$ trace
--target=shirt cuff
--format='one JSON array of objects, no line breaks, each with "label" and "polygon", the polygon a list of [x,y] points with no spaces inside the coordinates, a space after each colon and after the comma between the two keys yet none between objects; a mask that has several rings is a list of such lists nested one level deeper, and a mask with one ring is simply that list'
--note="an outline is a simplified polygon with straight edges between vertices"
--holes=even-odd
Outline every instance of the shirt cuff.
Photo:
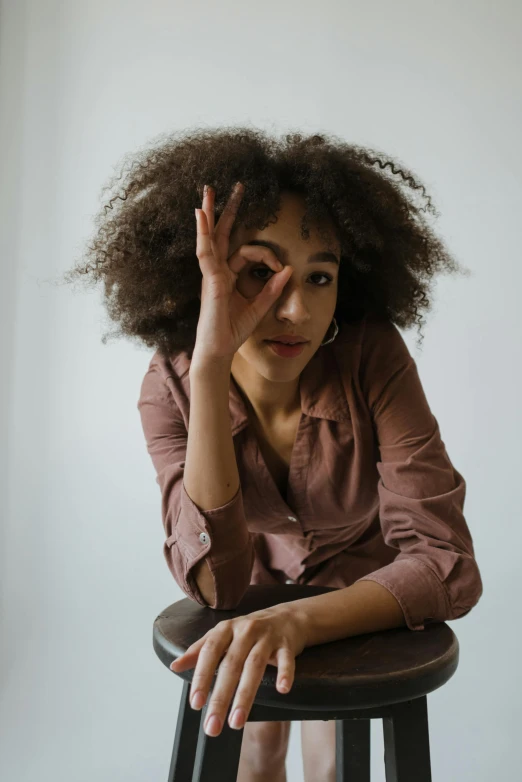
[{"label": "shirt cuff", "polygon": [[408,628],[412,630],[424,630],[426,622],[442,622],[447,620],[450,613],[447,597],[442,583],[426,564],[408,556],[403,557],[399,555],[397,559],[380,569],[361,577],[357,581],[370,580],[380,584],[391,592],[402,608]]},{"label": "shirt cuff", "polygon": [[182,483],[180,510],[175,526],[176,534],[174,545],[183,558],[182,573],[186,593],[202,605],[207,606],[199,590],[191,571],[201,559],[206,558],[214,583],[216,598],[212,608],[230,610],[235,608],[243,596],[249,584],[254,560],[254,549],[245,518],[241,485],[232,499],[223,505],[209,510],[202,510],[191,500]]}]

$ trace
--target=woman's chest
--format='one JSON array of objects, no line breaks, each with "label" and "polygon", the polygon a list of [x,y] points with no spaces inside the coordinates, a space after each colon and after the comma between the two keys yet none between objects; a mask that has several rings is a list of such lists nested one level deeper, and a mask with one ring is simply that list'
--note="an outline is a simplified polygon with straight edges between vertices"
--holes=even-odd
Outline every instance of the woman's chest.
[{"label": "woman's chest", "polygon": [[265,465],[273,479],[282,497],[285,498],[287,494],[288,482],[290,466],[298,429],[300,416],[300,411],[299,414],[279,425],[269,429],[260,425],[258,421],[253,427],[258,447],[262,455]]},{"label": "woman's chest", "polygon": [[350,422],[338,422],[302,414],[280,427],[267,429],[258,421],[250,420],[250,424],[236,440],[236,452],[243,494],[244,507],[250,530],[277,533],[292,527],[306,534],[311,531],[318,535],[361,523],[376,511],[378,474],[371,441],[365,437],[359,440]]}]

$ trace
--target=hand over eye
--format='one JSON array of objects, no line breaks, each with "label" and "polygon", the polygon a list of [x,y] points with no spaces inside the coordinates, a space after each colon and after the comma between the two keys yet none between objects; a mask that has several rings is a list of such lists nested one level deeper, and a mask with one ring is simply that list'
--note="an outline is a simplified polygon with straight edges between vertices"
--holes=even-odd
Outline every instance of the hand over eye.
[{"label": "hand over eye", "polygon": [[290,609],[291,603],[285,603],[243,616],[220,622],[189,648],[170,665],[172,671],[179,672],[195,667],[190,693],[191,706],[199,710],[206,703],[216,669],[218,670],[207,712],[204,728],[207,735],[216,736],[221,732],[233,695],[234,699],[229,715],[228,724],[233,728],[243,728],[246,721],[268,663],[278,667],[276,686],[281,693],[288,692],[293,684],[295,671],[295,658],[306,646],[304,621],[300,613]]},{"label": "hand over eye", "polygon": [[[242,183],[237,183],[216,225],[214,211],[215,192],[212,187],[206,188],[203,200],[203,208],[197,210],[197,239],[196,252],[202,274],[201,305],[194,354],[197,359],[224,359],[230,361],[239,348],[253,332],[280,294],[293,272],[291,265],[283,266],[270,248],[242,245],[229,256],[230,235],[235,222],[244,189]],[[274,274],[259,291],[254,291],[253,298],[246,298],[237,287],[238,277],[247,264],[264,262]]]}]

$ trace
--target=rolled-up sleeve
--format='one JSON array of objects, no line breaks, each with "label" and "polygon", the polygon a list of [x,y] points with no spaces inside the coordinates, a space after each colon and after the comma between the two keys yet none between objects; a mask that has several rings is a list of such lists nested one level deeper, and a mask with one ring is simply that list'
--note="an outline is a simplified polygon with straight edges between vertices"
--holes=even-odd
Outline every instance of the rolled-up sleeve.
[{"label": "rolled-up sleeve", "polygon": [[166,537],[163,548],[164,556],[174,579],[187,596],[204,606],[208,605],[201,594],[193,574],[194,566],[205,557],[214,581],[215,601],[211,608],[229,610],[236,608],[249,585],[254,559],[254,548],[245,518],[241,485],[232,500],[222,506],[202,511],[192,500],[186,491],[183,480],[188,434],[182,415],[168,387],[155,367],[151,366],[144,377],[137,406],[139,410],[147,447],[157,474],[156,481],[161,489],[161,514]]},{"label": "rolled-up sleeve", "polygon": [[361,384],[370,408],[380,455],[377,465],[380,522],[386,545],[399,550],[396,558],[389,564],[359,579],[375,581],[390,591],[401,605],[408,628],[421,631],[427,622],[452,620],[464,616],[477,603],[483,592],[482,580],[475,557],[471,534],[463,514],[467,483],[450,461],[440,434],[438,423],[430,409],[419,377],[417,367],[397,327],[390,321],[367,320],[361,354]]}]

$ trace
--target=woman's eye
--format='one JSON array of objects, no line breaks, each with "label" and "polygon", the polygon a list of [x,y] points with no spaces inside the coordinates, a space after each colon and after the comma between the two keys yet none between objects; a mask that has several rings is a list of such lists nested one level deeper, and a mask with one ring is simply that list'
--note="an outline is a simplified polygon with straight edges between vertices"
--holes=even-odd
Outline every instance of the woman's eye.
[{"label": "woman's eye", "polygon": [[[313,283],[318,287],[322,287],[326,286],[332,282],[333,278],[326,274],[320,273],[316,273],[310,276],[313,277],[324,277],[326,280],[326,282],[320,283]],[[269,272],[273,274],[272,270],[268,267],[264,266],[263,267],[259,267],[253,270],[251,274],[255,274],[257,272]],[[257,278],[263,281],[267,281],[267,278]]]}]

